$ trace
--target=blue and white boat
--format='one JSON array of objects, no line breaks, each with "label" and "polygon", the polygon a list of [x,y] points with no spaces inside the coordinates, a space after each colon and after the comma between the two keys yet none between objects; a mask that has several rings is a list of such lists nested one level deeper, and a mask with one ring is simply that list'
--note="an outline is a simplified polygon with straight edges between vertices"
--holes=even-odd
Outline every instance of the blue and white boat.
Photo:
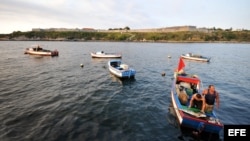
[{"label": "blue and white boat", "polygon": [[110,72],[116,76],[120,78],[134,78],[136,73],[136,71],[132,68],[131,68],[126,64],[124,64],[120,61],[122,60],[110,60],[108,63],[108,67]]}]

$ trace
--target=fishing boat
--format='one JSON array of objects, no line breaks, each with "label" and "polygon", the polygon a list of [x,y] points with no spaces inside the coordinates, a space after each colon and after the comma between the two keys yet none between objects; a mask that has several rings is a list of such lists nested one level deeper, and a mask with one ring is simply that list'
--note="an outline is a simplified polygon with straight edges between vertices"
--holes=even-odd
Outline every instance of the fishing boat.
[{"label": "fishing boat", "polygon": [[[208,113],[206,112],[204,113],[199,110],[201,109],[193,108],[189,108],[190,100],[195,90],[195,93],[201,93],[201,89],[202,83],[201,79],[196,75],[188,74],[183,71],[181,71],[185,66],[185,64],[181,57],[180,59],[178,67],[179,68],[175,71],[171,91],[171,99],[174,111],[176,115],[178,122],[180,126],[190,128],[194,130],[195,131],[200,131],[205,132],[211,134],[219,135],[219,134],[223,128],[223,124],[220,120],[216,115],[214,109],[213,111]],[[184,94],[184,99],[183,97]]]},{"label": "fishing boat", "polygon": [[122,56],[122,54],[120,53],[106,53],[103,51],[98,51],[96,52],[92,52],[90,53],[93,59],[94,58],[121,58]]},{"label": "fishing boat", "polygon": [[26,51],[25,49],[24,54],[36,55],[43,56],[53,56],[51,57],[55,56],[58,56],[59,54],[60,53],[56,50],[52,51],[50,50],[44,49],[39,45],[31,45],[31,46],[30,48],[26,48]]},{"label": "fishing boat", "polygon": [[200,61],[205,62],[209,62],[211,58],[210,57],[206,57],[201,55],[190,53],[186,53],[188,54],[183,54],[182,53],[181,58],[191,60]]},{"label": "fishing boat", "polygon": [[134,78],[136,73],[136,71],[132,68],[131,68],[126,64],[124,64],[120,61],[122,60],[112,60],[108,61],[108,66],[110,73],[111,73],[118,77],[119,78]]}]

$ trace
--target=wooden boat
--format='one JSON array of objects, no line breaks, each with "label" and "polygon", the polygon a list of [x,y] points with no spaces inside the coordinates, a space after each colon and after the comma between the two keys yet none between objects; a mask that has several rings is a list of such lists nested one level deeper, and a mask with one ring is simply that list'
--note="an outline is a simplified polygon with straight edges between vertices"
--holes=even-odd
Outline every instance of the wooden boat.
[{"label": "wooden boat", "polygon": [[[179,123],[181,127],[185,127],[200,131],[211,134],[218,135],[219,137],[219,134],[223,128],[223,124],[218,118],[215,113],[215,111],[213,111],[209,113],[203,113],[199,111],[201,110],[194,108],[188,108],[190,100],[195,91],[199,93],[201,93],[201,88],[202,82],[198,76],[184,73],[177,73],[181,70],[180,68],[186,65],[184,63],[181,57],[178,69],[174,74],[173,85],[172,83],[171,94],[171,99],[174,111],[176,115],[178,122]],[[184,99],[180,96],[184,94],[182,93],[186,94],[186,100],[182,100]]]},{"label": "wooden boat", "polygon": [[209,62],[211,58],[199,55],[191,53],[186,53],[188,54],[183,54],[182,53],[181,58],[186,59],[192,60],[205,62]]},{"label": "wooden boat", "polygon": [[60,53],[56,50],[52,51],[50,50],[44,49],[39,45],[33,45],[29,48],[26,48],[25,52],[24,50],[24,54],[36,55],[43,56],[58,56],[59,54]]},{"label": "wooden boat", "polygon": [[136,71],[132,68],[131,68],[127,65],[126,64],[122,64],[121,60],[112,60],[108,61],[108,67],[110,72],[119,78],[134,78],[136,73]]},{"label": "wooden boat", "polygon": [[106,53],[103,51],[99,51],[97,52],[92,52],[90,53],[93,59],[94,58],[121,58],[122,56],[122,54],[120,53]]}]

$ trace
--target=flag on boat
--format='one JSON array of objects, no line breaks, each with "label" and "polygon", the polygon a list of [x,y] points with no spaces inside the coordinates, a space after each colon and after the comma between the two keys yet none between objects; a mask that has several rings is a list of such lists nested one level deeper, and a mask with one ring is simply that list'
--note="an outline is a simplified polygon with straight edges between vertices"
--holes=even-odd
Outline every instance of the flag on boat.
[{"label": "flag on boat", "polygon": [[185,64],[182,58],[180,57],[178,66],[178,70],[176,71],[180,72],[185,66]]}]

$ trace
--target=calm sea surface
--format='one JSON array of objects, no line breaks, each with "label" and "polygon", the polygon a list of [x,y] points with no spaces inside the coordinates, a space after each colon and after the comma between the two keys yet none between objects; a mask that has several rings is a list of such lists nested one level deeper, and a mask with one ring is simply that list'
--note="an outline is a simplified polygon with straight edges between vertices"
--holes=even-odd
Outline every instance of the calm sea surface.
[{"label": "calm sea surface", "polygon": [[[215,112],[224,124],[250,124],[250,77],[249,73],[250,65],[249,61],[250,49],[250,44],[210,43],[144,43],[90,42],[46,42],[14,41],[1,41],[0,47],[0,141],[81,141],[85,140],[90,141],[169,141],[178,140],[178,135],[180,135],[180,131],[176,123],[175,119],[169,111],[170,99],[170,92],[173,74],[173,70],[177,67],[179,56],[183,53],[191,52],[202,55],[212,57],[211,62],[207,63],[185,61],[186,66],[185,69],[187,73],[192,73],[197,75],[202,79],[204,89],[210,84],[214,84],[220,95],[220,108]],[[122,61],[135,69],[137,73],[134,80],[127,80],[121,81],[109,73],[107,66],[108,59],[92,59],[90,55],[90,51],[99,51],[101,50],[108,52],[121,52],[123,55]],[[33,44],[39,44],[44,45],[44,48],[53,50],[56,49],[60,52],[58,57],[44,57],[25,55],[23,50]],[[79,67],[81,63],[85,66],[83,68]],[[164,76],[160,75],[163,73],[167,74]],[[223,131],[221,137],[223,141]]]}]

